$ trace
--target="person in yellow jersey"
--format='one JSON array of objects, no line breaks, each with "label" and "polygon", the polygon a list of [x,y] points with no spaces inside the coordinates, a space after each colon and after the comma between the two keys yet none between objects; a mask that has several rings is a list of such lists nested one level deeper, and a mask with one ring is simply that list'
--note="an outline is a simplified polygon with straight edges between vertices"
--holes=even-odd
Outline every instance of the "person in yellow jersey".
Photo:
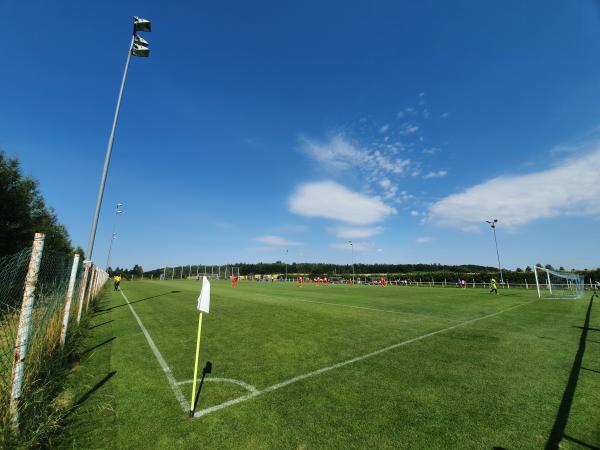
[{"label": "person in yellow jersey", "polygon": [[119,287],[122,277],[118,274],[114,276],[114,289],[116,292],[119,288]]},{"label": "person in yellow jersey", "polygon": [[497,295],[498,295],[497,284],[495,279],[493,277],[490,282],[491,289],[489,294],[494,293]]}]

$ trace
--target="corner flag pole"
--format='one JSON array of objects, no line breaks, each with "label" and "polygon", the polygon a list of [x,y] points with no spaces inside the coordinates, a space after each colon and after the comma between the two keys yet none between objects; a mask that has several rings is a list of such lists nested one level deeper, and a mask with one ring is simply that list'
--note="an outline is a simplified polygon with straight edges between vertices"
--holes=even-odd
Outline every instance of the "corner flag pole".
[{"label": "corner flag pole", "polygon": [[205,275],[204,276],[200,295],[198,301],[197,308],[199,312],[199,316],[197,337],[195,359],[192,394],[190,406],[190,417],[194,417],[194,411],[196,395],[196,391],[198,372],[199,358],[200,350],[201,332],[203,313],[209,313],[210,297],[210,283]]},{"label": "corner flag pole", "polygon": [[197,377],[198,373],[199,357],[200,350],[201,332],[203,314],[204,313],[200,312],[199,317],[198,326],[196,347],[195,360],[193,381],[193,385],[191,401],[190,406],[190,417],[193,417],[194,413],[194,404],[196,395]]}]

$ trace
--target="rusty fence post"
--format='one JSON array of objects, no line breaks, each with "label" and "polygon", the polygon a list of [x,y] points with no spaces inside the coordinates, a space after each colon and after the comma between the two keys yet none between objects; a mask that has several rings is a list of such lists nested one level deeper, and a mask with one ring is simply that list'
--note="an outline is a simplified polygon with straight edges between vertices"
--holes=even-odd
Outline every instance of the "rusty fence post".
[{"label": "rusty fence post", "polygon": [[77,324],[81,323],[80,322],[83,304],[85,296],[86,288],[88,281],[88,271],[90,262],[86,261],[84,263],[84,271],[82,283],[80,287],[78,306],[77,319]]},{"label": "rusty fence post", "polygon": [[73,260],[72,268],[68,285],[65,302],[63,316],[63,320],[61,332],[60,341],[61,347],[64,347],[70,315],[71,305],[75,283],[79,266],[79,261],[80,255],[75,253]]},{"label": "rusty fence post", "polygon": [[11,418],[11,423],[14,430],[18,430],[19,426],[19,402],[21,394],[24,371],[24,364],[27,352],[31,318],[35,299],[35,294],[41,262],[44,244],[45,235],[41,233],[36,233],[34,239],[27,273],[24,286],[24,291],[16,340],[14,354],[12,374],[12,386],[9,410]]},{"label": "rusty fence post", "polygon": [[87,297],[85,311],[87,312],[90,301],[90,299],[93,294],[93,290],[95,279],[96,271],[96,267],[95,267],[92,262],[90,280]]}]

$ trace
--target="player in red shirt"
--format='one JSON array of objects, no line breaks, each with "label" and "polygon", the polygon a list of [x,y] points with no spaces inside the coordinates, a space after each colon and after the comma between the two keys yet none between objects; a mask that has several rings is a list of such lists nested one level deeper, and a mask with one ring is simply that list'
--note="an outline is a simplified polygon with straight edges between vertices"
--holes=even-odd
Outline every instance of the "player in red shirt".
[{"label": "player in red shirt", "polygon": [[302,286],[303,281],[302,276],[299,276],[298,279],[298,285],[301,286]]},{"label": "player in red shirt", "polygon": [[320,285],[321,281],[321,280],[320,276],[317,276],[316,280],[316,284],[319,285]]}]

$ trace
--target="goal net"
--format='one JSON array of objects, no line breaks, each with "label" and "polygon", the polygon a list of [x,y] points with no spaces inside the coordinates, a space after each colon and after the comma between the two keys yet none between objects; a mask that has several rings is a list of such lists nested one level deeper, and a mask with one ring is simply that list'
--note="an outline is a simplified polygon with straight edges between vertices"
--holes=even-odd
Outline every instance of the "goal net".
[{"label": "goal net", "polygon": [[554,299],[578,299],[583,298],[584,294],[583,278],[575,273],[558,271],[552,270],[537,266],[535,266],[534,271],[537,289],[539,298]]}]

